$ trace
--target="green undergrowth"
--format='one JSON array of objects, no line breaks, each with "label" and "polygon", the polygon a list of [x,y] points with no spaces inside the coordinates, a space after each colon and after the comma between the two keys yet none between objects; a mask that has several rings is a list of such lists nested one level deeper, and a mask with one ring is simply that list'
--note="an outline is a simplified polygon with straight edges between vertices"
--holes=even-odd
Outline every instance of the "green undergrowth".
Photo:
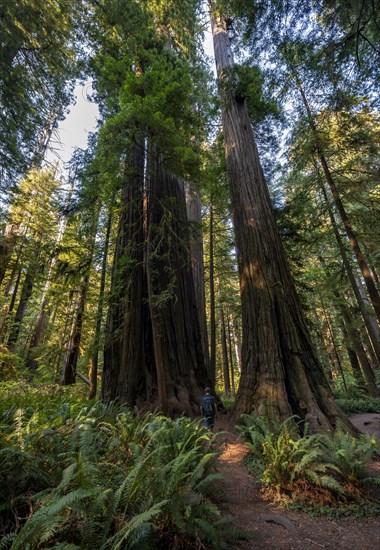
[{"label": "green undergrowth", "polygon": [[308,423],[302,423],[303,437],[299,435],[301,424],[295,416],[281,423],[263,417],[257,418],[250,415],[242,415],[242,424],[236,427],[251,450],[246,460],[248,470],[262,484],[262,494],[264,498],[290,508],[302,509],[310,514],[333,517],[354,516],[359,517],[380,515],[379,495],[380,478],[371,475],[369,466],[372,460],[380,457],[380,444],[375,438],[368,436],[353,437],[341,429],[337,429],[333,434],[308,434]]},{"label": "green undergrowth", "polygon": [[345,503],[338,506],[325,504],[320,504],[313,502],[310,504],[304,502],[300,503],[292,503],[288,505],[289,509],[298,510],[306,513],[311,517],[317,517],[324,516],[331,520],[335,520],[339,519],[348,518],[362,519],[380,516],[380,504],[376,502],[357,502]]},{"label": "green undergrowth", "polygon": [[[334,396],[341,409],[348,415],[366,413],[372,413],[376,414],[380,413],[380,396],[375,397],[368,395],[366,388],[356,384],[352,384],[346,389],[342,387],[334,390]],[[377,383],[378,387],[380,383],[380,377]]]},{"label": "green undergrowth", "polygon": [[380,414],[380,397],[360,396],[355,397],[340,397],[336,400],[341,409],[348,415],[354,414],[369,413]]},{"label": "green undergrowth", "polygon": [[158,414],[149,414],[139,418],[130,410],[115,406],[105,407],[100,401],[90,404],[72,389],[66,390],[58,387],[28,388],[21,385],[16,394],[10,386],[5,388],[0,406],[0,550],[30,550],[47,548],[76,549],[142,549],[179,548],[183,549],[228,548],[232,539],[242,536],[232,526],[231,519],[223,515],[213,499],[216,482],[220,477],[214,467],[219,451],[215,438],[199,422],[183,417],[172,420]]},{"label": "green undergrowth", "polygon": [[221,391],[220,395],[221,403],[224,408],[225,411],[228,412],[233,410],[235,406],[235,402],[236,400],[234,396],[230,395],[224,395]]}]

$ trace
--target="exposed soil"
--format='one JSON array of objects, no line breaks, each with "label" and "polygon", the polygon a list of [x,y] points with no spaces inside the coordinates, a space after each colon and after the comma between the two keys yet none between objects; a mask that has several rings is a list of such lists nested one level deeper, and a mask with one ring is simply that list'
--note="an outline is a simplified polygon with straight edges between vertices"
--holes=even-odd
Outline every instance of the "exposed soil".
[{"label": "exposed soil", "polygon": [[[236,527],[254,533],[254,539],[232,544],[230,549],[249,550],[267,550],[271,549],[284,550],[315,550],[319,548],[353,550],[380,550],[380,518],[330,520],[324,517],[309,517],[306,513],[284,509],[276,505],[272,505],[261,498],[259,486],[248,473],[243,461],[248,451],[247,445],[243,442],[226,415],[220,415],[216,420],[215,429],[225,431],[222,437],[224,442],[218,468],[224,477],[220,484],[219,504],[226,512],[234,517]],[[356,415],[350,419],[361,431],[380,437],[380,415]],[[380,461],[372,465],[372,475],[380,475]],[[374,433],[374,427],[379,431]]]}]

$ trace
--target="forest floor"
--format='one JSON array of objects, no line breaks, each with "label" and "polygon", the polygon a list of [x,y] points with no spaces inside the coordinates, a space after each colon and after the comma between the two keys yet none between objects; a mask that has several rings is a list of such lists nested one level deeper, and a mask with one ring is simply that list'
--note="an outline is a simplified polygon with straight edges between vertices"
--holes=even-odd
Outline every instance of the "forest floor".
[{"label": "forest floor", "polygon": [[[258,483],[248,474],[244,461],[249,448],[241,439],[228,416],[219,414],[215,424],[215,431],[221,431],[222,444],[222,452],[219,458],[218,469],[224,476],[220,483],[220,495],[217,503],[228,514],[233,516],[235,527],[253,533],[253,539],[232,544],[229,548],[243,550],[267,550],[271,549],[282,550],[315,550],[319,548],[353,550],[380,550],[380,517],[372,518],[348,518],[333,520],[323,517],[311,517],[305,513],[286,509],[263,500]],[[380,438],[380,414],[361,414],[350,417],[353,424],[364,433],[370,433]],[[380,461],[371,463],[371,475],[380,476]]]}]

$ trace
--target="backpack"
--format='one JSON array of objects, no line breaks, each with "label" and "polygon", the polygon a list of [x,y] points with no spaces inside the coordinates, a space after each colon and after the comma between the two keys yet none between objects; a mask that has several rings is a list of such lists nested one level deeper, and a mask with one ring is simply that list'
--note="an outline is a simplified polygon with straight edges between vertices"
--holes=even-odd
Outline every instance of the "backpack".
[{"label": "backpack", "polygon": [[204,395],[203,397],[202,395],[201,408],[203,416],[207,417],[214,416],[215,409],[214,408],[214,397],[211,395]]}]

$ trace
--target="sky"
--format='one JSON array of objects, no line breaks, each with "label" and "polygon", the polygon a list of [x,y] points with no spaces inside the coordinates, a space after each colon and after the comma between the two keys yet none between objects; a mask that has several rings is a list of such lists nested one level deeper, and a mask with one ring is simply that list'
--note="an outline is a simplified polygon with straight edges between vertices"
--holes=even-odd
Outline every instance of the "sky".
[{"label": "sky", "polygon": [[69,161],[73,153],[75,148],[79,148],[86,149],[88,134],[95,131],[99,112],[96,103],[89,101],[88,96],[92,95],[91,81],[84,84],[78,82],[75,88],[75,103],[69,107],[69,111],[65,119],[60,122],[58,129],[59,142],[55,141],[54,146],[56,154],[50,151],[46,158],[50,162],[55,162],[59,159],[61,164]]}]

